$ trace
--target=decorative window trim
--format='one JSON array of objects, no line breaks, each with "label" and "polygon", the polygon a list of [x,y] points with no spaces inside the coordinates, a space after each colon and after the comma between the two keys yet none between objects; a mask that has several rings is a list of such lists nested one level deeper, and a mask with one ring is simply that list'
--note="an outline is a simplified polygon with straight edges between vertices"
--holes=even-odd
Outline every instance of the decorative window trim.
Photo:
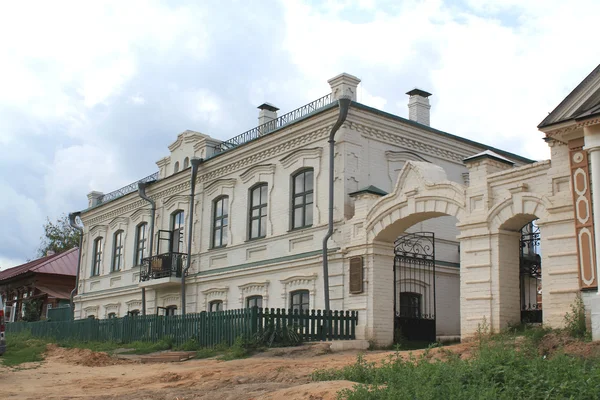
[{"label": "decorative window trim", "polygon": [[115,218],[108,224],[108,225],[112,231],[121,230],[127,231],[126,230],[128,225],[129,219],[125,217],[120,216]]},{"label": "decorative window trim", "polygon": [[99,236],[103,236],[102,237],[106,236],[106,234],[108,230],[108,225],[97,225],[90,228],[89,233],[90,239],[94,239]]},{"label": "decorative window trim", "polygon": [[236,183],[236,179],[232,178],[228,179],[218,179],[205,186],[204,190],[208,197],[213,197],[217,192],[219,196],[221,195],[227,195],[232,193],[223,191],[227,189],[231,190],[235,188]]},{"label": "decorative window trim", "polygon": [[317,147],[313,148],[302,148],[294,151],[290,153],[284,157],[280,159],[280,161],[284,168],[288,168],[295,164],[298,161],[302,161],[302,167],[306,167],[308,165],[305,165],[308,160],[315,160],[319,161],[322,155],[323,149],[322,147]]},{"label": "decorative window trim", "polygon": [[128,301],[125,303],[127,306],[127,311],[137,310],[141,310],[142,308],[142,301],[137,299],[132,300]]},{"label": "decorative window trim", "polygon": [[[92,258],[90,278],[102,276],[103,271],[103,267],[105,256],[106,238],[102,236],[98,236],[93,239],[92,244]],[[95,272],[96,268],[97,248],[97,244],[100,240],[100,257],[97,274]]]},{"label": "decorative window trim", "polygon": [[179,307],[180,303],[180,299],[179,295],[174,294],[170,293],[172,294],[167,294],[160,297],[161,303],[162,303],[162,307],[174,306]]},{"label": "decorative window trim", "polygon": [[166,211],[170,211],[175,208],[176,209],[180,209],[186,211],[189,206],[189,196],[185,195],[178,194],[169,197],[163,201],[163,206]]},{"label": "decorative window trim", "polygon": [[263,308],[268,308],[269,290],[269,281],[267,280],[262,282],[251,282],[244,284],[238,286],[239,291],[240,295],[239,300],[243,309],[245,307],[246,299],[252,296],[262,296]]},{"label": "decorative window trim", "polygon": [[[150,222],[152,213],[150,209],[144,208],[140,208],[134,212],[129,216],[130,220],[137,225],[139,225],[138,221],[141,219],[145,222]],[[148,217],[146,218],[143,217]]]},{"label": "decorative window trim", "polygon": [[137,266],[141,265],[141,262],[138,263],[138,254],[140,249],[139,245],[140,245],[139,241],[140,237],[139,233],[142,226],[145,226],[144,233],[144,249],[142,253],[142,259],[149,256],[148,252],[149,248],[149,241],[153,239],[149,238],[150,235],[149,228],[149,222],[143,221],[135,226],[134,244],[133,253],[133,266]]},{"label": "decorative window trim", "polygon": [[252,180],[254,184],[265,180],[274,175],[276,166],[273,164],[265,164],[263,165],[258,165],[251,167],[241,174],[240,173],[240,177],[243,183],[246,184]]},{"label": "decorative window trim", "polygon": [[85,318],[87,318],[91,315],[93,315],[96,317],[98,316],[99,306],[88,306],[83,308],[84,312]]},{"label": "decorative window trim", "polygon": [[116,315],[116,317],[119,317],[120,316],[119,312],[121,303],[110,303],[103,305],[103,306],[105,310],[104,315],[105,318],[108,318],[108,314],[112,313],[113,311]]},{"label": "decorative window trim", "polygon": [[229,288],[221,287],[216,287],[214,288],[207,289],[201,292],[204,296],[203,309],[209,312],[209,305],[211,301],[218,300],[223,300],[223,310],[227,310],[228,294]]},{"label": "decorative window trim", "polygon": [[284,302],[286,308],[288,307],[290,300],[289,296],[291,292],[298,290],[309,290],[309,309],[315,309],[316,282],[317,278],[317,274],[315,273],[311,275],[297,275],[281,280],[280,280],[282,287],[282,291],[281,295]]}]

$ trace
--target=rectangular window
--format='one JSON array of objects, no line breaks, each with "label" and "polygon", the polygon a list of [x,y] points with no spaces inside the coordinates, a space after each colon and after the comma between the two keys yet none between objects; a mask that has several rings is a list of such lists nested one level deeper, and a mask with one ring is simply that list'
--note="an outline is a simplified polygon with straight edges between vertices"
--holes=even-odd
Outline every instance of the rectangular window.
[{"label": "rectangular window", "polygon": [[304,170],[293,176],[292,215],[292,228],[294,229],[312,226],[313,220],[313,169]]},{"label": "rectangular window", "polygon": [[421,301],[422,295],[418,293],[408,292],[401,292],[400,295],[400,317],[417,318],[421,318]]},{"label": "rectangular window", "polygon": [[216,199],[213,204],[213,247],[216,248],[225,246],[228,242],[227,232],[228,224],[228,196],[224,196]]},{"label": "rectangular window", "polygon": [[100,238],[95,239],[94,244],[92,271],[91,276],[98,276],[100,273],[102,258],[102,243],[103,237],[98,237]]},{"label": "rectangular window", "polygon": [[148,223],[143,223],[138,225],[136,231],[136,237],[135,260],[135,265],[142,265],[142,260],[146,257],[147,247],[147,229]]},{"label": "rectangular window", "polygon": [[48,303],[46,307],[46,319],[50,318],[49,317],[49,310],[53,309],[52,308],[52,304]]},{"label": "rectangular window", "polygon": [[309,290],[298,290],[300,291],[295,291],[291,293],[290,303],[290,307],[292,310],[307,311],[309,310]]},{"label": "rectangular window", "polygon": [[112,271],[118,271],[122,269],[123,263],[123,231],[118,231],[114,234],[113,249]]},{"label": "rectangular window", "polygon": [[250,211],[249,219],[250,223],[249,230],[249,238],[252,239],[261,238],[266,236],[267,202],[267,184],[262,184],[250,190]]}]

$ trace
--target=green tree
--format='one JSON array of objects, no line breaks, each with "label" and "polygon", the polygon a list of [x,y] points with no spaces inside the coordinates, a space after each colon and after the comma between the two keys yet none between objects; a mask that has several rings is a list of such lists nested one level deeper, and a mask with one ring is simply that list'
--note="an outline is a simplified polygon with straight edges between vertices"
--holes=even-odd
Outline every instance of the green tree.
[{"label": "green tree", "polygon": [[55,221],[57,222],[52,222],[47,217],[47,221],[44,225],[44,236],[41,237],[41,244],[38,250],[38,256],[41,257],[45,256],[49,250],[53,251],[57,254],[78,246],[80,238],[80,232],[72,227],[69,223],[68,216],[64,214]]},{"label": "green tree", "polygon": [[39,321],[41,313],[42,303],[40,299],[29,299],[24,302],[24,313],[23,320],[27,322],[32,322]]}]

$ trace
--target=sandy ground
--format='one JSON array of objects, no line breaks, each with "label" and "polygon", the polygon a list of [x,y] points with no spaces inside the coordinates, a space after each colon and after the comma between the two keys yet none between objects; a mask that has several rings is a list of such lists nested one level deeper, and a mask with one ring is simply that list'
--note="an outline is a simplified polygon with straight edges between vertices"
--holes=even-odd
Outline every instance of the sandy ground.
[{"label": "sandy ground", "polygon": [[[18,368],[0,367],[0,399],[74,399],[78,398],[97,399],[193,399],[230,400],[247,399],[265,400],[287,399],[333,400],[340,389],[353,387],[354,383],[346,381],[324,382],[311,382],[310,373],[316,369],[340,367],[354,363],[358,352],[352,351],[336,353],[326,353],[323,346],[305,346],[289,349],[273,349],[246,359],[227,361],[212,359],[194,360],[178,363],[145,364],[124,360],[118,360],[103,353],[95,353],[88,350],[58,348],[50,345],[44,362],[32,365],[22,365]],[[366,361],[380,361],[395,352],[366,352]],[[460,351],[462,345],[448,347]]]}]

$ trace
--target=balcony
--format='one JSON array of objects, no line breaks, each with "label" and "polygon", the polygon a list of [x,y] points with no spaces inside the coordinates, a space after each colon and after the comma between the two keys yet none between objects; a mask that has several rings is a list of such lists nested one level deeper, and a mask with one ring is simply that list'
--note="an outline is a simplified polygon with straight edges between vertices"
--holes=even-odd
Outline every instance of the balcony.
[{"label": "balcony", "polygon": [[187,254],[181,253],[170,252],[149,257],[143,259],[140,276],[140,287],[171,285],[176,285],[181,283],[182,271],[187,258]]}]

